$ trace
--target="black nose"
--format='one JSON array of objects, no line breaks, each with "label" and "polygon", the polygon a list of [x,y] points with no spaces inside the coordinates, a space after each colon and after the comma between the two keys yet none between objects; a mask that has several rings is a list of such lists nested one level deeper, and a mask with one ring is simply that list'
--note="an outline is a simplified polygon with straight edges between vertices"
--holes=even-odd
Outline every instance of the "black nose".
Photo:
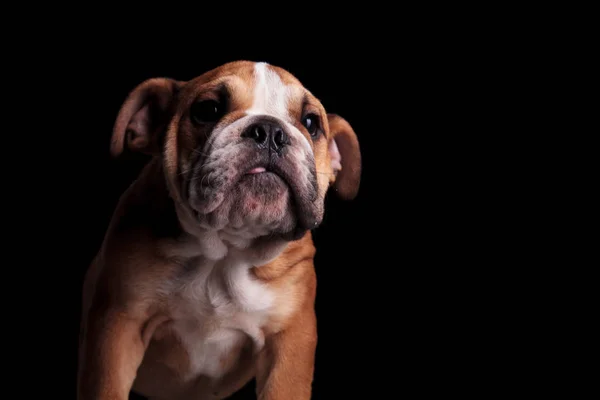
[{"label": "black nose", "polygon": [[266,148],[268,145],[273,150],[280,152],[285,146],[289,144],[289,138],[281,126],[274,122],[258,122],[247,127],[242,134],[242,137],[245,137],[254,140],[258,146]]}]

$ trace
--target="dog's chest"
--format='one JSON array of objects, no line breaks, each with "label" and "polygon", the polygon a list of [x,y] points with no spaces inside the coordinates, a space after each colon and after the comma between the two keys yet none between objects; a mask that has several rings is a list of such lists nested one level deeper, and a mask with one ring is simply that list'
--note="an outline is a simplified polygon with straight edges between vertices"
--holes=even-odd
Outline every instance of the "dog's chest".
[{"label": "dog's chest", "polygon": [[254,350],[259,350],[264,344],[262,328],[266,322],[269,311],[273,304],[273,297],[267,287],[250,274],[251,265],[238,259],[227,259],[216,262],[196,258],[188,261],[183,278],[176,284],[172,293],[169,308],[173,322],[173,329],[189,357],[189,371],[191,376],[204,375],[216,378],[222,376],[231,366],[231,354],[240,350],[241,345],[251,342]]}]

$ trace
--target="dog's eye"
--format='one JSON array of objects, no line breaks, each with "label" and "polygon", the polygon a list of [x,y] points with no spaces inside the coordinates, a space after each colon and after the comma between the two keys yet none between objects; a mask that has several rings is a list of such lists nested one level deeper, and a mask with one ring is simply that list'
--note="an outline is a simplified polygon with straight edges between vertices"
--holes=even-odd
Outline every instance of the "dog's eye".
[{"label": "dog's eye", "polygon": [[318,136],[319,130],[319,120],[317,116],[313,114],[308,114],[303,118],[302,123],[312,137],[314,137]]},{"label": "dog's eye", "polygon": [[204,101],[199,101],[193,104],[190,110],[190,115],[193,121],[197,123],[209,123],[218,121],[221,117],[223,113],[223,109],[222,105],[218,102],[214,100],[202,100]]}]

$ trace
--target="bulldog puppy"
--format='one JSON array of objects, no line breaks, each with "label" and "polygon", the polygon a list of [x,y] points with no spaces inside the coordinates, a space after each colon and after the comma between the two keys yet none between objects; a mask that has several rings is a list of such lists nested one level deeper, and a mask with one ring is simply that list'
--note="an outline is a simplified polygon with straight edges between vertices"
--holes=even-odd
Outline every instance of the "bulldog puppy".
[{"label": "bulldog puppy", "polygon": [[324,198],[330,186],[344,200],[355,197],[360,182],[361,158],[357,138],[351,126],[339,116],[327,114],[321,103],[293,75],[278,67],[243,60],[223,65],[187,82],[164,78],[146,80],[132,91],[120,109],[114,127],[110,151],[116,156],[126,149],[152,154],[151,160],[120,199],[99,252],[88,270],[84,284],[78,384],[78,399],[127,399],[131,390],[153,400],[224,399],[256,377],[257,398],[264,400],[305,400],[311,397],[317,331],[314,307],[316,283],[313,261],[315,250],[310,231],[320,225],[324,212]]}]

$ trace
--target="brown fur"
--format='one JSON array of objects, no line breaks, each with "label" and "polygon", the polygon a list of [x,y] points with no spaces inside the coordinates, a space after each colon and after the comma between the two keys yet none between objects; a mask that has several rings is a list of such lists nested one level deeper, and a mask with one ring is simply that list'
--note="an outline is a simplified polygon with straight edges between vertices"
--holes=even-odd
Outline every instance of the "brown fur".
[{"label": "brown fur", "polygon": [[[229,123],[239,119],[252,102],[251,84],[254,63],[238,61],[213,70],[187,83],[161,78],[144,82],[127,98],[116,121],[111,150],[116,156],[126,147],[154,155],[139,177],[123,195],[117,207],[101,248],[86,276],[84,285],[78,392],[78,399],[128,399],[129,390],[139,388],[155,392],[158,399],[173,393],[182,398],[215,399],[227,397],[253,378],[257,378],[257,397],[263,400],[305,400],[310,398],[317,338],[315,310],[316,277],[313,262],[316,251],[309,231],[299,240],[290,242],[273,261],[252,267],[251,273],[274,293],[275,305],[262,329],[265,337],[264,347],[255,355],[250,342],[242,342],[219,360],[222,366],[229,366],[227,374],[219,379],[205,377],[186,383],[182,379],[190,365],[189,355],[171,328],[171,317],[166,311],[166,300],[161,289],[162,283],[185,278],[187,260],[170,251],[188,239],[183,233],[173,204],[182,200],[178,190],[180,176],[186,172],[184,164],[193,156],[190,149],[196,148],[207,136],[197,135],[181,117],[198,96],[210,96],[214,87],[223,81],[229,85],[233,110],[225,117]],[[333,182],[344,198],[353,198],[358,188],[360,165],[358,143],[350,125],[339,117],[328,115],[318,100],[306,91],[307,102],[296,99],[287,106],[299,120],[302,116],[302,107],[308,106],[323,119],[324,136],[312,143],[318,172],[325,177],[323,191]],[[328,146],[337,137],[341,138],[342,169],[336,177],[330,166]],[[285,83],[302,86],[293,76],[282,69],[274,67]],[[300,125],[296,124],[309,140],[309,135]]]}]

